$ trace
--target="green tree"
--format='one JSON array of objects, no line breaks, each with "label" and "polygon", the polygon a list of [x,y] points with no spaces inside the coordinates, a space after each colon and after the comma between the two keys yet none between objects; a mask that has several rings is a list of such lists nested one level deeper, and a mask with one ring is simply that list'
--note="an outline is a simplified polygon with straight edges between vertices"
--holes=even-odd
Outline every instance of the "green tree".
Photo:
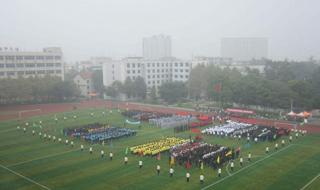
[{"label": "green tree", "polygon": [[164,83],[159,87],[159,91],[160,97],[169,103],[173,103],[178,101],[179,99],[184,98],[187,96],[187,89],[186,85],[182,82],[166,82],[168,83]]}]

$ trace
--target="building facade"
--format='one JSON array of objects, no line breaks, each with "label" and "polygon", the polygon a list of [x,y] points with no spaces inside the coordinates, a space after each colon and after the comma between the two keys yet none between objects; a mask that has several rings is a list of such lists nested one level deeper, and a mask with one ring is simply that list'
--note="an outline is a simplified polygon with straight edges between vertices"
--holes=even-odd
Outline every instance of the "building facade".
[{"label": "building facade", "polygon": [[256,59],[267,58],[268,56],[268,39],[266,38],[222,38],[221,41],[221,56],[224,57],[229,57],[235,60],[240,61],[247,61],[252,59]]},{"label": "building facade", "polygon": [[86,97],[90,97],[94,94],[95,94],[93,82],[92,77],[92,72],[87,71],[83,71],[76,75],[73,79],[74,83],[76,84],[80,91],[81,95],[82,96]]},{"label": "building facade", "polygon": [[156,36],[146,37],[148,38],[143,38],[143,57],[146,59],[158,59],[162,58],[171,57],[172,56],[171,47],[171,38],[170,36],[162,35],[154,35]]},{"label": "building facade", "polygon": [[23,78],[32,77],[43,77],[47,75],[60,77],[63,81],[64,77],[64,68],[63,55],[61,49],[56,47],[49,48],[44,48],[42,52],[31,52],[21,51],[17,49],[13,50],[7,50],[1,47],[0,54],[0,78],[12,78],[25,77]]},{"label": "building facade", "polygon": [[162,84],[166,82],[174,81],[178,81],[185,82],[189,79],[190,72],[192,67],[191,61],[180,60],[173,58],[153,60],[145,59],[141,57],[130,57],[119,60],[114,60],[109,63],[104,65],[103,72],[103,77],[104,85],[107,86],[111,85],[116,80],[123,82],[128,76],[131,80],[135,80],[139,76],[143,78],[148,88],[156,87],[157,88]]}]

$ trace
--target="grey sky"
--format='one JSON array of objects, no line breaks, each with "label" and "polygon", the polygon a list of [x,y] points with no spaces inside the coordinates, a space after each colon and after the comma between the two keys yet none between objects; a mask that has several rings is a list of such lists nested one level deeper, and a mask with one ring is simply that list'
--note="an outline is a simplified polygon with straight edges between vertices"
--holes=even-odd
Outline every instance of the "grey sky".
[{"label": "grey sky", "polygon": [[39,50],[43,47],[50,46],[58,46],[62,47],[67,61],[74,61],[88,58],[92,56],[140,56],[142,52],[142,38],[156,34],[164,34],[171,35],[173,43],[173,55],[180,58],[190,58],[194,55],[220,56],[220,37],[267,37],[269,41],[269,57],[277,59],[306,59],[312,55],[320,60],[320,0],[314,0],[189,0],[84,0],[0,0],[0,46],[9,46],[18,47],[29,50]]}]

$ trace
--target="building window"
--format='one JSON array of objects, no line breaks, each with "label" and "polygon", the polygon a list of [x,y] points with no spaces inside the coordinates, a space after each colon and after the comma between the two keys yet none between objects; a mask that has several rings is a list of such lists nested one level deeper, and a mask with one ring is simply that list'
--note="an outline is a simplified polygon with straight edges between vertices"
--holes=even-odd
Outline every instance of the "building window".
[{"label": "building window", "polygon": [[56,74],[61,74],[61,70],[56,70]]},{"label": "building window", "polygon": [[176,72],[178,72],[178,69],[173,70]]},{"label": "building window", "polygon": [[25,67],[31,68],[35,67],[35,64],[30,64],[32,63],[28,64],[25,64]]},{"label": "building window", "polygon": [[187,69],[185,69],[185,72],[189,72],[189,70]]},{"label": "building window", "polygon": [[185,77],[187,80],[189,76],[187,75]]},{"label": "building window", "polygon": [[152,72],[155,73],[155,69],[153,69]]},{"label": "building window", "polygon": [[23,71],[18,71],[17,74],[20,75],[24,75],[26,73]]},{"label": "building window", "polygon": [[147,75],[147,78],[150,79],[150,75]]},{"label": "building window", "polygon": [[87,80],[87,84],[91,81]]},{"label": "building window", "polygon": [[45,71],[44,70],[41,70],[37,71],[37,74],[45,74]]},{"label": "building window", "polygon": [[4,76],[5,74],[5,72],[0,72],[0,76]]},{"label": "building window", "polygon": [[127,74],[130,74],[130,70],[127,70]]},{"label": "building window", "polygon": [[180,75],[180,78],[183,78],[183,75]]},{"label": "building window", "polygon": [[55,60],[61,60],[61,56],[55,56],[55,58],[54,56]]},{"label": "building window", "polygon": [[135,68],[135,63],[134,64],[133,62],[132,67]]},{"label": "building window", "polygon": [[30,75],[35,74],[35,71],[25,71],[25,75],[26,74]]},{"label": "building window", "polygon": [[55,66],[57,67],[61,67],[61,63],[56,63]]},{"label": "building window", "polygon": [[9,68],[14,68],[15,66],[15,64],[6,64],[6,67]]},{"label": "building window", "polygon": [[39,63],[38,62],[37,67],[45,67],[45,64],[43,63]]},{"label": "building window", "polygon": [[4,59],[3,56],[0,56],[0,60],[3,60]]},{"label": "building window", "polygon": [[5,59],[8,60],[14,60],[14,56],[5,56]]},{"label": "building window", "polygon": [[180,72],[183,72],[183,69],[180,69]]},{"label": "building window", "polygon": [[186,65],[188,68],[189,64],[190,63],[185,63],[185,67]]},{"label": "building window", "polygon": [[178,63],[174,63],[175,67],[179,66],[178,65]]},{"label": "building window", "polygon": [[159,67],[159,63],[157,63],[157,67]]},{"label": "building window", "polygon": [[135,70],[133,70],[132,73],[135,74]]},{"label": "building window", "polygon": [[24,68],[24,64],[17,64],[16,67],[22,68],[23,66]]},{"label": "building window", "polygon": [[157,73],[161,72],[160,71],[160,69],[157,69]]},{"label": "building window", "polygon": [[138,63],[138,68],[140,68],[140,63]]},{"label": "building window", "polygon": [[54,72],[54,70],[48,70],[47,73],[49,74],[53,74]]},{"label": "building window", "polygon": [[52,56],[46,56],[46,58],[45,56],[46,60],[53,60],[54,57]]},{"label": "building window", "polygon": [[4,64],[0,64],[0,68],[4,68]]},{"label": "building window", "polygon": [[180,63],[180,67],[183,67],[183,63]]},{"label": "building window", "polygon": [[130,68],[130,63],[127,63],[127,68]]},{"label": "building window", "polygon": [[139,73],[140,73],[140,70],[136,71]]},{"label": "building window", "polygon": [[44,56],[36,56],[36,59],[39,60],[44,60]]},{"label": "building window", "polygon": [[46,66],[49,67],[53,67],[55,65],[52,63],[47,63]]},{"label": "building window", "polygon": [[147,63],[147,67],[150,67],[150,65],[151,64]]},{"label": "building window", "polygon": [[23,56],[16,56],[16,60],[23,60]]},{"label": "building window", "polygon": [[7,76],[14,76],[15,74],[15,72],[13,71],[8,71],[7,74]]},{"label": "building window", "polygon": [[24,59],[27,60],[34,60],[35,57],[33,56],[24,56]]}]

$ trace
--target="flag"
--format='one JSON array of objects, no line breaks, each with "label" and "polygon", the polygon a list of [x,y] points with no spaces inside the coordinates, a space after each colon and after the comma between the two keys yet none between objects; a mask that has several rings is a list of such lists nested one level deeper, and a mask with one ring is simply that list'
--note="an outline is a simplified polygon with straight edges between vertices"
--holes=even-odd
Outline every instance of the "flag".
[{"label": "flag", "polygon": [[159,152],[156,157],[157,160],[161,160],[161,156],[160,152]]},{"label": "flag", "polygon": [[219,163],[220,165],[220,156],[218,156],[216,161],[218,165]]},{"label": "flag", "polygon": [[170,166],[174,165],[175,161],[174,157],[172,156],[171,155]]},{"label": "flag", "polygon": [[187,161],[185,166],[188,171],[191,167],[191,164],[189,160]]},{"label": "flag", "polygon": [[128,153],[128,147],[126,147],[125,154],[126,156]]},{"label": "flag", "polygon": [[231,156],[232,155],[232,151],[230,150],[231,151],[227,152],[225,156]]},{"label": "flag", "polygon": [[221,88],[222,88],[221,82],[218,83],[214,85],[214,90],[216,93],[220,93],[221,92]]}]

